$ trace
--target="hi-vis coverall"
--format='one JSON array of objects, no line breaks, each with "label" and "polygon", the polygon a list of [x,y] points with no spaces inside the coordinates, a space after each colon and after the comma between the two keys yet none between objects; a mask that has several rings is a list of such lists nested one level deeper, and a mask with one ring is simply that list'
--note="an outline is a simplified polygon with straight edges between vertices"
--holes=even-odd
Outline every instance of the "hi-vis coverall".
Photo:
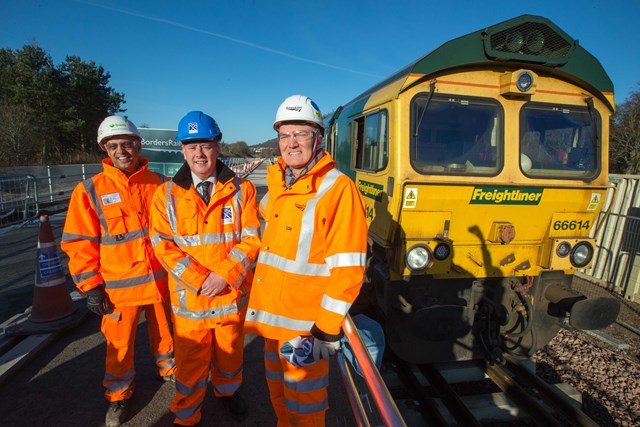
[{"label": "hi-vis coverall", "polygon": [[[252,276],[252,270],[260,245],[260,226],[257,209],[255,186],[249,181],[243,179],[217,160],[215,188],[207,207],[194,187],[190,170],[186,162],[172,180],[159,188],[153,197],[151,219],[151,236],[156,254],[169,273],[169,286],[173,312],[176,349],[176,396],[171,406],[178,424],[192,425],[200,421],[201,415],[200,409],[205,395],[209,374],[216,396],[230,396],[241,385],[244,341],[242,324],[247,305]],[[227,282],[229,288],[214,297],[206,297],[199,292],[204,281],[212,270]]]},{"label": "hi-vis coverall", "polygon": [[278,425],[322,426],[327,408],[328,361],[324,360],[302,367],[296,367],[280,356],[279,350],[285,342],[296,337],[313,335],[326,341],[336,341],[341,335],[341,323],[358,294],[363,281],[367,243],[367,230],[363,201],[353,181],[336,169],[330,155],[326,152],[316,165],[287,189],[284,180],[285,165],[281,157],[277,164],[269,167],[267,176],[268,192],[261,201],[260,210],[266,223],[245,322],[245,332],[265,336],[265,368],[272,404],[278,417]]},{"label": "hi-vis coverall", "polygon": [[103,382],[106,389],[105,396],[111,402],[129,398],[134,391],[134,345],[139,318],[143,307],[148,325],[149,337],[159,375],[164,376],[172,375],[175,371],[172,340],[167,297],[167,274],[155,256],[149,236],[149,210],[154,192],[167,178],[148,170],[148,160],[140,157],[140,168],[128,177],[113,165],[110,159],[103,159],[103,172],[78,184],[72,194],[60,247],[69,255],[69,270],[78,289],[84,293],[103,284],[109,300],[113,308],[112,312],[102,317],[101,329],[106,339],[106,370]]}]

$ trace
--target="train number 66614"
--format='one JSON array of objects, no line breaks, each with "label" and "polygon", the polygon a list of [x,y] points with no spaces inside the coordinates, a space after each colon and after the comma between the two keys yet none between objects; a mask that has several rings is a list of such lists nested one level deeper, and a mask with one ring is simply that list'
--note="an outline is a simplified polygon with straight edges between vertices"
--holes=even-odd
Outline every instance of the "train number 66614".
[{"label": "train number 66614", "polygon": [[590,220],[585,221],[567,220],[558,220],[553,223],[553,230],[573,230],[590,229]]}]

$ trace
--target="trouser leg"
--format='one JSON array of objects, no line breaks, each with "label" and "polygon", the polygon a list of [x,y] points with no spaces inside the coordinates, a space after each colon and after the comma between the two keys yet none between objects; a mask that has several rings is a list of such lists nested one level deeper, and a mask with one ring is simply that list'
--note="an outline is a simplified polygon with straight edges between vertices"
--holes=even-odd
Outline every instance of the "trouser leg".
[{"label": "trouser leg", "polygon": [[103,384],[106,390],[104,395],[108,401],[112,402],[130,398],[135,388],[134,350],[137,327],[142,307],[117,307],[113,312],[103,316],[101,328],[106,340],[106,366]]},{"label": "trouser leg", "polygon": [[328,409],[328,398],[327,389],[329,377],[329,364],[327,360],[321,360],[309,365],[301,367],[293,365],[280,355],[279,350],[286,341],[279,341],[277,345],[279,361],[282,369],[284,386],[283,391],[283,399],[288,421],[292,425],[298,427],[320,427],[325,425],[325,414]]},{"label": "trouser leg", "polygon": [[244,336],[242,332],[242,324],[228,324],[230,325],[220,326],[213,329],[213,357],[211,374],[211,381],[214,388],[214,392],[216,396],[229,396],[235,393],[240,386],[242,381],[244,342]]},{"label": "trouser leg", "polygon": [[201,418],[201,408],[205,395],[209,377],[212,353],[211,349],[213,332],[209,329],[197,330],[182,329],[178,323],[174,323],[175,360],[176,364],[176,395],[171,404],[171,411],[176,415],[174,423],[185,425],[193,425],[199,422]]},{"label": "trouser leg", "polygon": [[290,426],[285,405],[284,394],[284,374],[279,354],[278,341],[265,338],[265,351],[264,356],[265,370],[265,374],[270,395],[271,404],[276,414],[278,421],[278,427],[286,427]]},{"label": "trouser leg", "polygon": [[159,303],[148,305],[144,307],[147,323],[151,349],[160,376],[169,376],[175,373],[174,348],[169,307],[168,302],[159,302]]}]

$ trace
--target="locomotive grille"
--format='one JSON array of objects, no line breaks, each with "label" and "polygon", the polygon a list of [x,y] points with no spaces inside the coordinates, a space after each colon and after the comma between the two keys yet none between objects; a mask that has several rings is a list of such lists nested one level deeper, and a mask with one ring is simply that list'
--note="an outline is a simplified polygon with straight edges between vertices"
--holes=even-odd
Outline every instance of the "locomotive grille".
[{"label": "locomotive grille", "polygon": [[528,21],[520,24],[496,31],[488,30],[485,34],[485,48],[489,56],[497,59],[518,60],[530,62],[543,63],[550,65],[560,65],[566,63],[575,46],[574,41],[544,23]]}]

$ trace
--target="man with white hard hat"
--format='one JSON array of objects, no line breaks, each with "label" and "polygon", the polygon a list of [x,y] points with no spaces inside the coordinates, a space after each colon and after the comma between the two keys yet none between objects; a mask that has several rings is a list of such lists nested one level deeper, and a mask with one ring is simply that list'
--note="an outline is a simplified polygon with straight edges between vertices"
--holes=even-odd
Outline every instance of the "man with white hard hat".
[{"label": "man with white hard hat", "polygon": [[260,211],[266,224],[255,273],[245,323],[245,332],[263,336],[265,340],[265,370],[272,403],[280,426],[323,426],[328,405],[327,389],[329,364],[327,359],[340,348],[341,324],[363,283],[367,245],[367,228],[363,201],[353,181],[335,168],[335,163],[330,154],[322,149],[324,127],[322,114],[316,104],[307,96],[294,95],[285,99],[278,109],[273,127],[278,135],[280,154],[277,164],[268,167],[267,177],[268,191],[260,203]]},{"label": "man with white hard hat", "polygon": [[159,377],[165,381],[175,381],[174,351],[168,306],[167,273],[155,257],[149,236],[149,209],[155,189],[166,181],[167,177],[148,170],[148,160],[140,156],[142,147],[140,133],[134,124],[124,117],[115,115],[105,118],[99,127],[97,142],[108,157],[103,160],[103,172],[78,184],[72,194],[60,247],[69,255],[69,270],[78,289],[87,296],[87,307],[102,318],[101,328],[106,340],[106,369],[103,381],[106,398],[110,403],[105,420],[106,427],[117,426],[125,422],[128,414],[128,401],[132,396],[135,385],[134,348],[136,333],[141,313],[144,308],[152,352]]}]

